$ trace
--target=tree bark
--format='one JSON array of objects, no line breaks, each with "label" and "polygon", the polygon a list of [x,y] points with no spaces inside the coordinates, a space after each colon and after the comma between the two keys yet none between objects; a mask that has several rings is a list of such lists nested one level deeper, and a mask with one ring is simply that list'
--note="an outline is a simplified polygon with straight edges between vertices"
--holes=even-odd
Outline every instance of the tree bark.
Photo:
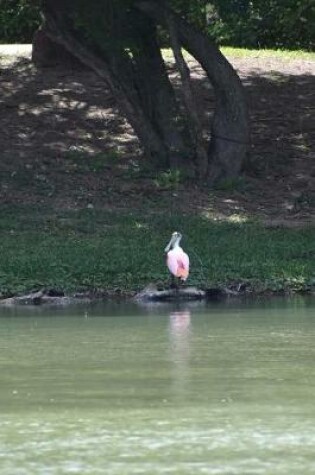
[{"label": "tree bark", "polygon": [[157,167],[164,166],[168,163],[169,155],[167,148],[161,137],[155,131],[140,105],[138,95],[133,83],[131,80],[127,85],[124,79],[124,75],[119,76],[119,71],[113,71],[113,63],[106,61],[87,47],[74,35],[69,27],[65,24],[62,13],[59,8],[55,9],[53,0],[46,0],[43,4],[43,12],[45,19],[45,30],[52,40],[64,46],[68,51],[93,70],[108,84],[120,108],[126,116],[138,136],[146,154],[153,164]]},{"label": "tree bark", "polygon": [[209,146],[207,176],[209,182],[213,183],[219,180],[229,178],[235,178],[240,172],[247,155],[249,140],[249,126],[247,106],[241,81],[230,64],[215,45],[211,42],[207,36],[196,30],[173,11],[152,0],[140,0],[135,3],[138,8],[159,23],[167,26],[167,20],[170,16],[176,28],[181,45],[201,64],[214,88],[216,97],[216,106],[211,131],[211,138]]},{"label": "tree bark", "polygon": [[196,164],[196,172],[198,179],[203,179],[206,173],[208,160],[207,153],[204,143],[202,131],[202,127],[197,110],[195,106],[195,101],[191,85],[190,72],[182,53],[177,31],[176,26],[174,23],[172,15],[167,15],[167,25],[169,32],[171,45],[177,67],[181,77],[185,105],[188,117],[189,117],[188,125],[189,125],[191,139],[193,144]]},{"label": "tree bark", "polygon": [[32,60],[35,65],[40,68],[63,66],[72,68],[76,70],[85,69],[84,65],[65,48],[51,39],[45,31],[45,25],[41,25],[34,33],[32,43]]},{"label": "tree bark", "polygon": [[[74,6],[80,6],[80,2],[73,1],[71,6],[62,0],[42,0],[42,7],[46,21],[45,28],[51,38],[62,45],[83,63],[95,71],[109,86],[120,108],[126,116],[138,137],[146,155],[154,167],[159,168],[182,165],[183,158],[192,165],[195,155],[197,160],[199,178],[207,178],[210,183],[226,178],[236,177],[239,173],[247,153],[249,139],[249,130],[246,103],[241,82],[233,68],[207,36],[195,29],[159,0],[133,0],[130,10],[120,10],[116,0],[103,4],[114,12],[119,21],[117,30],[115,21],[109,24],[109,29],[104,37],[106,41],[102,37],[103,25],[107,30],[107,21],[99,23],[96,38],[91,34],[94,23],[89,22],[89,18],[83,16],[82,20],[87,22],[87,31],[78,27]],[[201,64],[214,88],[216,96],[216,107],[211,129],[211,138],[208,150],[205,152],[199,118],[195,108],[190,86],[189,72],[181,51],[181,46],[189,51]],[[182,78],[187,114],[181,115],[157,42],[156,31],[157,23],[169,27],[177,65]],[[190,123],[191,134],[187,133],[186,123]],[[124,14],[122,22],[120,15]]]},{"label": "tree bark", "polygon": [[208,180],[212,183],[223,179],[234,178],[238,176],[247,157],[249,141],[249,125],[247,105],[243,87],[237,74],[230,64],[216,47],[211,43],[207,37],[192,28],[179,19],[179,29],[184,47],[200,62],[214,88],[216,100],[215,112],[212,124],[209,152]]},{"label": "tree bark", "polygon": [[139,91],[139,98],[150,122],[152,123],[168,149],[169,157],[168,167],[173,164],[176,165],[176,159],[181,157],[187,153],[187,142],[184,137],[187,136],[187,128],[185,123],[180,124],[178,119],[180,115],[176,101],[174,91],[169,79],[166,68],[157,39],[157,33],[155,24],[149,17],[144,17],[143,22],[145,27],[139,31],[139,40],[133,52],[133,58],[135,66],[137,70],[137,84]]}]

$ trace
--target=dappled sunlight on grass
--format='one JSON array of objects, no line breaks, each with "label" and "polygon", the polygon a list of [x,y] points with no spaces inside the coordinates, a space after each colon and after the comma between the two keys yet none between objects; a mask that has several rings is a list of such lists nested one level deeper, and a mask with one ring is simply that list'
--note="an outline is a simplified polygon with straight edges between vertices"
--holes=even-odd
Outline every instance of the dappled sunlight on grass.
[{"label": "dappled sunlight on grass", "polygon": [[227,221],[233,223],[246,223],[248,221],[248,217],[244,216],[245,215],[232,214],[232,215],[227,217]]},{"label": "dappled sunlight on grass", "polygon": [[59,213],[46,209],[25,209],[3,208],[0,213],[0,233],[2,248],[0,259],[0,286],[2,294],[42,287],[56,286],[67,290],[86,289],[106,289],[137,290],[151,282],[167,285],[169,277],[165,264],[164,249],[172,232],[176,230],[183,232],[182,246],[191,258],[190,284],[202,286],[227,285],[232,282],[244,282],[255,289],[285,289],[300,290],[307,287],[315,277],[314,272],[313,229],[295,230],[281,228],[268,229],[237,217],[229,220],[214,221],[204,217],[167,213],[156,215],[134,212],[113,212],[90,209]]},{"label": "dappled sunlight on grass", "polygon": [[248,222],[251,218],[248,216],[241,214],[235,214],[237,213],[229,214],[225,214],[221,213],[216,210],[203,210],[200,214],[201,217],[206,219],[207,220],[215,222],[226,222],[231,223],[240,224]]},{"label": "dappled sunlight on grass", "polygon": [[[35,157],[40,153],[47,159],[53,159],[57,153],[59,159],[72,145],[88,152],[97,153],[116,146],[121,148],[120,153],[127,153],[133,146],[133,153],[138,153],[138,141],[124,117],[118,115],[117,107],[106,85],[90,71],[85,70],[80,72],[71,70],[66,71],[62,68],[38,69],[33,66],[28,59],[18,58],[15,62],[11,62],[5,69],[5,73],[1,79],[1,86],[4,92],[3,98],[6,114],[2,120],[2,126],[7,129],[2,142],[4,159],[14,153],[21,158],[25,155],[25,147],[33,148]],[[12,142],[8,133],[19,137],[18,141]]]},{"label": "dappled sunlight on grass", "polygon": [[[314,204],[313,143],[313,66],[304,55],[291,56],[292,60],[282,53],[270,54],[268,61],[263,61],[264,52],[223,49],[244,81],[250,106],[252,129],[252,151],[242,178],[222,181],[214,190],[191,183],[175,171],[155,172],[140,153],[139,143],[125,119],[119,115],[114,99],[104,84],[92,73],[85,71],[75,72],[61,68],[40,71],[23,60],[4,70],[0,80],[5,94],[2,98],[2,171],[0,221],[0,295],[42,287],[56,287],[68,290],[103,288],[135,291],[152,282],[167,285],[169,278],[165,263],[164,249],[172,232],[178,230],[184,234],[182,245],[191,258],[191,272],[188,283],[201,286],[222,285],[245,285],[248,289],[281,291],[285,289],[304,290],[314,283],[314,230],[310,227]],[[212,88],[206,85],[200,66],[187,56],[206,129],[215,106]],[[169,70],[175,85],[179,77],[170,61]],[[268,228],[256,223],[262,221],[268,223]]]}]

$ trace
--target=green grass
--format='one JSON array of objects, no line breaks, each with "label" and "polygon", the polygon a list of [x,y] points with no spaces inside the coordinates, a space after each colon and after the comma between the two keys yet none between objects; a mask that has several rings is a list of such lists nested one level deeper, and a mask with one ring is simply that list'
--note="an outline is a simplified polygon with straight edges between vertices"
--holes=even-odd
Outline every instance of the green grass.
[{"label": "green grass", "polygon": [[311,60],[315,61],[315,52],[309,52],[298,50],[293,50],[267,49],[250,49],[242,48],[226,47],[222,47],[221,50],[224,55],[239,58],[270,58],[288,60],[294,60],[298,59],[303,60]]},{"label": "green grass", "polygon": [[100,152],[92,155],[88,155],[85,151],[83,151],[76,149],[78,150],[70,150],[64,154],[66,163],[69,166],[70,165],[72,172],[86,172],[91,171],[98,172],[102,171],[109,166],[116,165],[120,158],[120,155],[118,151],[114,149],[110,150],[105,153]]},{"label": "green grass", "polygon": [[164,248],[173,230],[179,230],[184,234],[183,247],[191,257],[191,274],[188,283],[206,286],[247,280],[257,290],[290,288],[300,290],[315,282],[314,230],[266,229],[255,223],[232,223],[211,221],[198,216],[175,215],[107,212],[96,210],[83,210],[55,214],[52,210],[17,209],[9,208],[0,210],[0,233],[1,245],[0,266],[0,296],[45,287],[55,287],[70,291],[82,289],[98,289],[132,291],[139,289],[151,282],[168,283],[168,272],[165,265]]},{"label": "green grass", "polygon": [[[310,52],[298,50],[293,50],[267,49],[253,49],[230,47],[221,47],[220,49],[223,54],[228,57],[233,58],[269,58],[286,60],[287,61],[299,59],[300,60],[315,61],[315,52]],[[168,60],[171,60],[173,56],[170,49],[163,49],[163,57]],[[185,57],[189,58],[191,56],[186,52],[184,52]]]}]

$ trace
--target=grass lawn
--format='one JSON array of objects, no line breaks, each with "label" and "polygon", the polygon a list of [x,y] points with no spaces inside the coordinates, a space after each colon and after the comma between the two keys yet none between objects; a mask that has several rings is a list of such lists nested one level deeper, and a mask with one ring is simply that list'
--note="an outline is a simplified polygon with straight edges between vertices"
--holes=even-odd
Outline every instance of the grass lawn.
[{"label": "grass lawn", "polygon": [[[183,232],[183,246],[191,258],[191,272],[188,283],[206,287],[216,285],[233,287],[243,282],[256,291],[293,289],[306,290],[315,286],[315,259],[314,230],[315,207],[314,130],[314,93],[315,53],[227,48],[222,49],[242,79],[249,105],[252,134],[251,154],[242,177],[237,181],[222,183],[215,189],[196,186],[173,173],[156,174],[148,170],[139,149],[139,144],[129,125],[120,114],[106,85],[89,70],[75,71],[64,68],[37,69],[30,61],[30,47],[23,52],[6,47],[0,49],[0,87],[4,90],[3,105],[0,109],[0,164],[0,297],[45,287],[69,291],[94,289],[133,292],[152,282],[167,285],[169,277],[165,263],[164,248],[174,230]],[[190,65],[201,116],[207,129],[215,104],[212,90],[204,86],[204,75],[196,62],[191,61]],[[171,78],[175,85],[178,79],[169,50],[165,50]]]},{"label": "grass lawn", "polygon": [[[263,49],[253,49],[232,47],[226,46],[219,48],[223,54],[227,57],[234,58],[244,58],[251,59],[249,58],[262,59],[275,59],[288,61],[295,60],[315,61],[315,52],[310,52],[299,50]],[[173,57],[172,49],[168,48],[163,50],[163,58],[169,59]],[[190,54],[184,51],[185,56],[190,59]]]},{"label": "grass lawn", "polygon": [[109,212],[91,209],[55,213],[46,209],[20,208],[2,208],[0,214],[0,235],[2,251],[0,257],[0,286],[2,296],[44,287],[52,287],[69,291],[94,289],[132,291],[139,290],[150,282],[167,284],[169,278],[165,263],[164,248],[173,230],[180,230],[184,236],[182,244],[191,259],[191,273],[188,283],[202,286],[227,285],[246,281],[254,291],[293,289],[302,290],[315,283],[314,230],[306,229],[265,228],[255,223],[235,223],[212,221],[203,217],[181,214],[174,215],[133,212]]},{"label": "grass lawn", "polygon": [[286,60],[297,60],[315,61],[315,52],[310,52],[298,50],[289,50],[273,49],[275,50],[267,49],[258,49],[260,50],[252,49],[241,48],[231,47],[222,47],[221,50],[224,55],[229,56],[236,58],[270,58]]}]

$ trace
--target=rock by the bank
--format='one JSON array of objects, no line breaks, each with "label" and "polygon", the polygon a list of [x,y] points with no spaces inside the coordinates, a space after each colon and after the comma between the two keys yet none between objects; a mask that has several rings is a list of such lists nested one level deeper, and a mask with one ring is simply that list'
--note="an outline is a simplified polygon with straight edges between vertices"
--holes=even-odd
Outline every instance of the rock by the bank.
[{"label": "rock by the bank", "polygon": [[7,306],[15,306],[19,305],[24,306],[37,306],[41,305],[60,306],[65,306],[80,303],[90,302],[89,298],[85,296],[79,295],[68,296],[63,294],[63,292],[54,291],[50,290],[46,292],[41,290],[42,291],[33,292],[28,294],[16,296],[11,297],[0,300],[0,305]]},{"label": "rock by the bank", "polygon": [[136,301],[160,302],[183,301],[211,300],[216,300],[224,297],[228,294],[221,289],[217,288],[202,289],[195,287],[185,287],[162,289],[158,289],[155,285],[151,284],[145,288],[134,297]]}]

